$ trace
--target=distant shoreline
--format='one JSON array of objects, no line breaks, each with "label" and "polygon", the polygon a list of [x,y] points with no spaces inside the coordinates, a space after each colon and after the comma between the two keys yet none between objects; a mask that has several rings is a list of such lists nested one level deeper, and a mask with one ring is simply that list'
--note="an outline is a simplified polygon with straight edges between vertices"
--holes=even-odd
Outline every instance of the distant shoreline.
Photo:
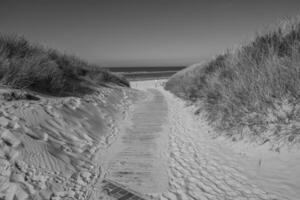
[{"label": "distant shoreline", "polygon": [[106,68],[108,69],[112,72],[154,72],[171,71],[179,71],[187,67],[185,66],[167,66],[159,67],[161,66],[149,67],[143,67],[139,66],[141,67],[110,67]]}]

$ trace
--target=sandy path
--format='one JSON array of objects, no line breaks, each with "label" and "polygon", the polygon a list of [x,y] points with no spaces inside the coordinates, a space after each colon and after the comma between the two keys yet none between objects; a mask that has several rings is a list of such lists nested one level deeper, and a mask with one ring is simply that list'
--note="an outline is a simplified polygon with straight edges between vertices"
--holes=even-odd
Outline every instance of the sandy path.
[{"label": "sandy path", "polygon": [[170,162],[169,169],[169,190],[162,195],[162,199],[224,199],[279,199],[276,195],[267,192],[253,181],[248,178],[240,162],[240,156],[235,154],[228,149],[219,146],[211,139],[206,135],[208,128],[204,125],[199,127],[199,123],[195,123],[193,117],[184,107],[183,103],[166,92],[164,92],[169,105],[170,132],[169,137]]},{"label": "sandy path", "polygon": [[130,124],[121,132],[118,140],[114,143],[106,154],[108,162],[106,178],[114,181],[128,187],[141,194],[160,193],[166,190],[168,185],[167,164],[166,154],[167,152],[167,135],[162,125],[166,124],[167,110],[167,104],[160,91],[154,90],[149,90],[145,99],[137,104],[133,109],[130,119]]},{"label": "sandy path", "polygon": [[299,149],[287,150],[283,150],[279,153],[270,150],[268,145],[259,146],[242,142],[233,142],[219,138],[216,139],[212,138],[211,130],[207,123],[202,118],[196,118],[193,114],[193,108],[187,109],[183,101],[175,97],[171,94],[161,89],[166,99],[168,105],[170,125],[169,138],[169,156],[171,160],[169,167],[169,191],[162,196],[167,197],[171,199],[189,199],[296,199],[300,199],[300,158]]},{"label": "sandy path", "polygon": [[[139,196],[144,196],[148,199],[168,199],[172,200],[233,199],[300,199],[300,151],[273,153],[264,148],[247,149],[244,144],[220,139],[212,139],[211,130],[204,120],[198,119],[193,115],[191,107],[187,108],[182,101],[160,87],[160,82],[148,81],[131,84],[142,91],[105,88],[100,92],[84,99],[72,98],[66,98],[54,100],[46,99],[35,102],[20,101],[16,102],[3,102],[0,111],[0,199],[112,199],[112,197],[103,193],[103,179],[125,186]],[[241,144],[239,148],[234,144]]]},{"label": "sandy path", "polygon": [[[212,138],[210,132],[211,130],[205,122],[195,118],[190,109],[187,109],[183,101],[174,96],[152,81],[145,81],[131,84],[138,89],[149,91],[149,88],[157,88],[151,91],[161,95],[168,107],[168,113],[167,120],[163,123],[164,130],[162,133],[169,137],[164,139],[167,141],[168,150],[165,159],[168,164],[167,169],[159,168],[168,171],[168,187],[163,190],[154,190],[151,197],[159,199],[181,200],[188,199],[200,200],[207,199],[298,199],[299,193],[298,175],[299,170],[295,170],[299,165],[293,162],[294,167],[281,161],[275,156],[269,156],[267,149],[251,157],[240,151],[231,147],[222,140]],[[152,101],[147,101],[152,105],[149,107],[144,107],[142,110],[144,116],[150,115],[147,124],[140,124],[146,127],[157,119],[150,116],[151,110],[161,108],[159,103]],[[132,152],[130,160],[139,160],[143,157],[136,156]],[[124,184],[131,181],[131,175],[124,179]],[[283,180],[283,175],[294,174],[295,178],[287,176]],[[132,165],[130,171],[134,172],[136,167]],[[134,142],[136,146],[140,141],[136,139]],[[151,157],[158,152],[153,151]],[[260,161],[262,157],[267,161]],[[132,148],[133,152],[139,149]],[[155,174],[150,174],[150,178]],[[285,172],[281,171],[285,168]],[[275,166],[270,166],[270,163]],[[119,158],[116,160],[123,160]]]},{"label": "sandy path", "polygon": [[[167,92],[149,89],[147,98],[135,106],[131,119],[131,123],[124,133],[121,133],[119,140],[112,145],[106,178],[111,179],[125,186],[143,194],[152,194],[152,198],[165,199],[262,199],[278,199],[275,195],[269,194],[245,176],[243,171],[240,167],[238,157],[223,156],[219,151],[229,151],[221,148],[213,149],[216,147],[208,137],[204,137],[199,134],[199,127],[194,121],[191,114],[184,109],[184,105]],[[166,129],[161,129],[163,125]],[[169,121],[164,119],[168,117]],[[226,153],[230,155],[231,151]]]}]

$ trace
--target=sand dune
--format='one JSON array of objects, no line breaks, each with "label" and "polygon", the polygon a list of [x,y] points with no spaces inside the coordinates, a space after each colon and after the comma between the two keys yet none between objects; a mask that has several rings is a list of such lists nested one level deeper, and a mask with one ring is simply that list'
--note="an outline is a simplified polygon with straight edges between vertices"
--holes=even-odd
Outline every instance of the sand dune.
[{"label": "sand dune", "polygon": [[213,138],[214,135],[209,125],[202,118],[193,115],[194,107],[186,107],[185,103],[171,94],[162,89],[161,84],[149,81],[143,82],[136,82],[135,86],[140,89],[145,90],[149,88],[155,88],[160,91],[168,106],[168,121],[166,125],[168,128],[165,133],[168,135],[168,179],[169,181],[167,190],[159,194],[153,196],[158,199],[247,199],[293,199],[295,200],[300,198],[299,177],[300,177],[299,162],[300,158],[297,150],[293,151],[277,152],[271,151],[268,145],[255,146],[222,138]]},{"label": "sand dune", "polygon": [[0,199],[105,199],[167,199],[171,200],[184,199],[196,200],[201,199],[300,199],[300,187],[299,154],[297,150],[291,151],[274,152],[269,150],[267,144],[253,147],[249,144],[238,142],[233,142],[225,138],[213,138],[212,131],[207,123],[201,117],[193,115],[194,107],[186,107],[184,102],[163,89],[161,81],[142,81],[131,83],[138,90],[116,87],[99,88],[98,92],[83,98],[70,97],[66,98],[56,98],[42,97],[37,101],[20,100],[16,101],[1,101],[0,114]]},{"label": "sand dune", "polygon": [[132,102],[133,91],[119,87],[106,88],[102,87],[98,92],[83,98],[51,98],[41,97],[41,101],[28,101],[24,100],[18,101],[1,102],[1,109],[0,126],[1,131],[0,150],[0,197],[7,199],[62,199],[68,197],[78,199],[85,199],[94,192],[92,185],[96,183],[101,174],[101,167],[98,163],[98,158],[99,150],[107,148],[116,136],[118,128],[118,122],[123,120],[125,111]]},{"label": "sand dune", "polygon": [[[206,135],[210,128],[204,125],[200,126],[194,123],[191,113],[184,111],[182,102],[178,102],[174,98],[169,96],[173,106],[170,109],[171,130],[169,135],[170,163],[169,169],[170,185],[169,190],[161,196],[166,199],[252,199],[277,199],[276,195],[269,193],[263,189],[252,180],[249,180],[239,162],[239,158],[227,149],[217,145]],[[226,150],[228,154],[223,154]]]}]

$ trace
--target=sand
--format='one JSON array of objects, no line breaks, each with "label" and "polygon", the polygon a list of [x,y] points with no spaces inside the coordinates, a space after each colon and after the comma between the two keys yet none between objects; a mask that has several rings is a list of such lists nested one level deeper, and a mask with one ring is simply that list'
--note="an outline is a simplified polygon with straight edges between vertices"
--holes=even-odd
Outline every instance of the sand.
[{"label": "sand", "polygon": [[[195,108],[186,106],[184,102],[163,89],[162,85],[165,80],[158,81],[137,81],[130,84],[136,89],[127,89],[114,86],[100,88],[95,94],[80,98],[71,97],[61,98],[52,98],[43,96],[37,101],[20,100],[16,101],[1,101],[0,110],[0,199],[116,199],[116,195],[111,195],[105,192],[104,183],[108,182],[115,183],[114,190],[132,192],[125,199],[191,199],[195,200],[210,199],[300,199],[300,155],[298,149],[283,149],[279,152],[270,151],[268,144],[260,145],[254,145],[240,141],[232,141],[221,137],[215,138],[212,129],[201,116],[194,116]],[[135,193],[139,198],[133,197]]]},{"label": "sand", "polygon": [[119,140],[115,142],[106,154],[108,159],[107,164],[107,171],[105,178],[129,187],[135,191],[143,194],[160,193],[166,190],[168,186],[167,162],[168,138],[166,134],[167,130],[164,126],[167,119],[167,115],[168,113],[166,101],[159,91],[149,89],[145,98],[145,99],[134,106],[130,118],[130,124],[124,127],[124,131],[120,135]]},{"label": "sand", "polygon": [[268,199],[300,199],[300,155],[298,149],[283,149],[279,152],[271,151],[271,147],[267,144],[261,145],[255,145],[242,142],[234,142],[228,139],[220,137],[215,139],[211,128],[206,122],[203,117],[193,115],[195,108],[186,106],[184,102],[163,89],[160,83],[156,83],[152,81],[145,81],[141,82],[135,82],[134,86],[144,91],[152,87],[161,93],[168,105],[168,120],[166,134],[168,134],[168,155],[166,159],[168,160],[168,189],[160,194],[152,195],[159,199]]},{"label": "sand", "polygon": [[126,111],[135,98],[134,91],[115,86],[109,87],[102,87],[96,92],[83,98],[70,97],[62,98],[57,98],[41,96],[39,101],[20,100],[16,101],[1,101],[0,110],[0,199],[67,199],[87,199],[96,193],[95,185],[100,182],[102,173],[99,156],[103,149],[107,149],[115,139],[118,133],[118,122],[124,120]]}]

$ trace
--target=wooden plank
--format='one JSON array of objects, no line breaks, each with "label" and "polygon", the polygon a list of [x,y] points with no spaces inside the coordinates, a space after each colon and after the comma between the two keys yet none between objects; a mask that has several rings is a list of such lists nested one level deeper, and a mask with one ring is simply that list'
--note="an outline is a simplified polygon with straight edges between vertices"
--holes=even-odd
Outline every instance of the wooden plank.
[{"label": "wooden plank", "polygon": [[143,195],[136,192],[132,190],[127,187],[115,182],[111,180],[106,179],[104,180],[103,181],[103,190],[107,191],[107,194],[112,197],[117,199],[118,200],[147,200]]}]

